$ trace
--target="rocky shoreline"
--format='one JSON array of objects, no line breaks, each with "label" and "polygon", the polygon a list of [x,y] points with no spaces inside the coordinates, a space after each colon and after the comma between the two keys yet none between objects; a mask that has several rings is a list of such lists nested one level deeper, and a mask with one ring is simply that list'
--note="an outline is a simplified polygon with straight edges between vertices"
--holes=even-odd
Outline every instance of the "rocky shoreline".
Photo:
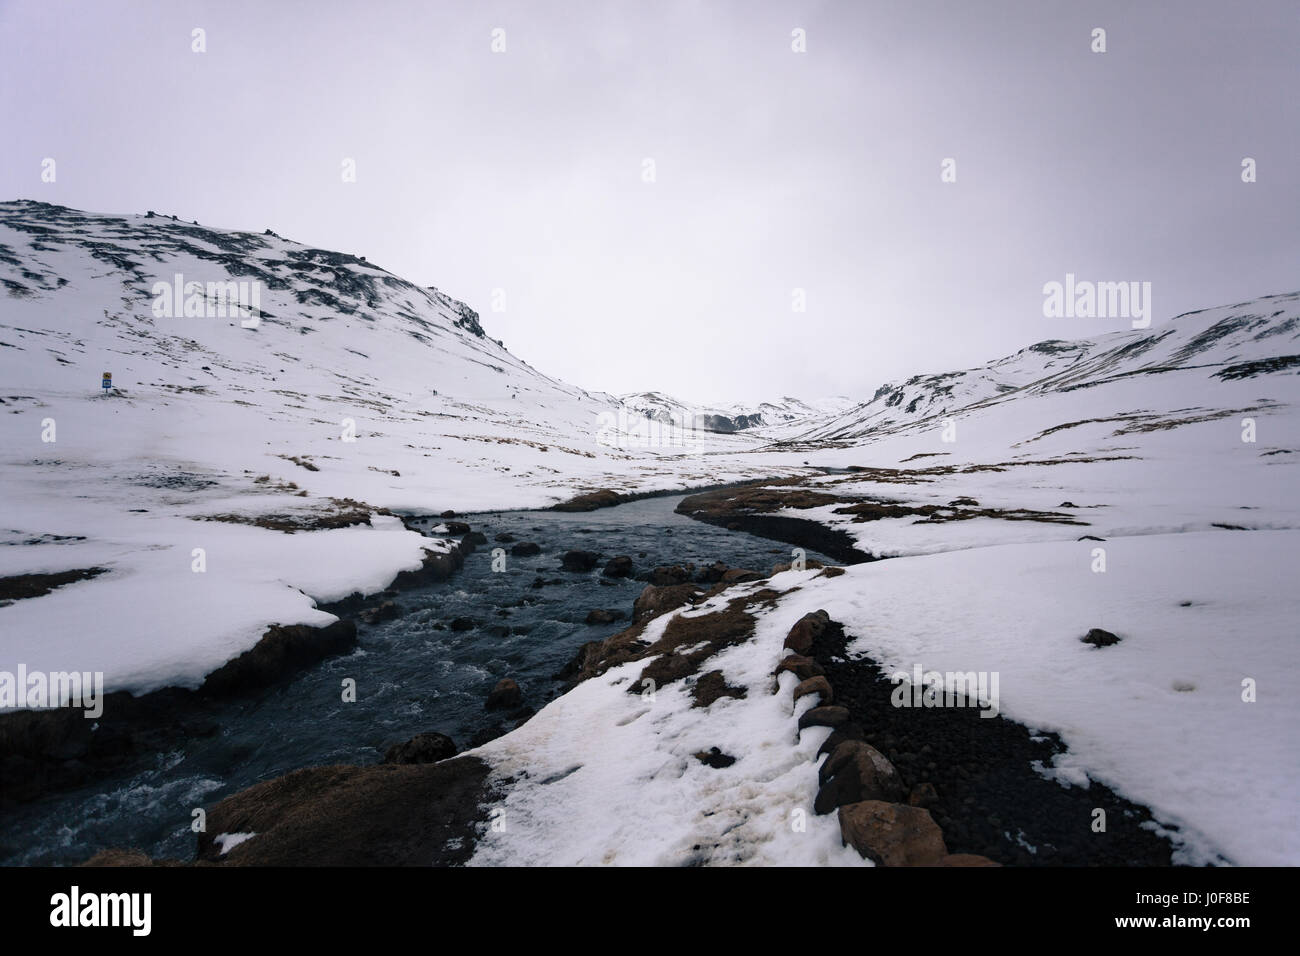
[{"label": "rocky shoreline", "polygon": [[[883,827],[880,807],[846,813],[844,802],[866,792],[905,797],[905,804],[926,810],[928,823],[911,812],[893,811],[902,827],[927,845],[934,845],[936,831],[950,851],[1012,865],[1170,866],[1173,848],[1169,840],[1148,828],[1154,823],[1148,809],[1124,799],[1096,780],[1086,788],[1066,787],[1034,771],[1035,762],[1047,766],[1066,748],[1055,734],[1036,733],[1000,715],[987,719],[974,707],[898,708],[890,700],[896,686],[871,659],[849,659],[843,628],[825,618],[794,629],[785,645],[793,651],[779,665],[802,679],[794,694],[821,693],[820,706],[806,713],[800,722],[834,727],[821,751],[830,755],[823,767],[817,813],[838,808],[847,843]],[[900,789],[871,788],[872,775],[860,769],[883,761],[892,770],[882,776],[899,781]],[[1093,810],[1105,809],[1109,826],[1105,832],[1092,831]],[[865,827],[862,815],[875,822]]]},{"label": "rocky shoreline", "polygon": [[421,568],[399,573],[384,592],[366,597],[359,594],[320,607],[340,619],[325,626],[272,624],[255,645],[207,675],[199,688],[167,687],[137,696],[123,690],[105,695],[101,718],[90,722],[76,709],[25,710],[0,715],[0,808],[84,785],[114,772],[147,755],[163,751],[188,738],[212,736],[220,729],[213,719],[214,703],[271,686],[321,661],[354,649],[357,641],[356,617],[379,608],[399,590],[449,578],[475,548],[475,540],[466,525],[466,536],[443,553],[426,548]]},{"label": "rocky shoreline", "polygon": [[[974,708],[903,710],[891,705],[893,685],[870,659],[848,659],[844,629],[821,610],[798,620],[785,639],[786,655],[773,663],[773,691],[816,699],[791,728],[795,736],[812,727],[830,729],[821,749],[814,814],[836,814],[843,843],[880,866],[1170,865],[1172,846],[1151,830],[1151,814],[1096,783],[1086,790],[1065,788],[1033,771],[1064,749],[1059,740],[1002,719],[981,719]],[[213,805],[191,861],[153,860],[137,850],[106,850],[87,865],[456,865],[467,862],[495,799],[490,766],[477,756],[457,756],[454,743],[440,734],[426,733],[389,749],[382,764],[307,767],[248,787]],[[397,589],[425,584],[452,575],[482,538],[465,524],[446,519],[447,529],[463,536],[448,553],[427,552],[422,568],[401,574],[384,593],[351,597],[324,607],[341,618],[325,628],[272,626],[256,646],[212,673],[197,691],[168,688],[138,697],[110,695],[97,732],[75,711],[21,712],[0,717],[0,745],[5,771],[0,800],[14,802],[82,784],[179,739],[217,733],[204,704],[268,684],[356,645],[356,618],[383,613]],[[710,656],[753,637],[757,609],[774,607],[782,593],[765,585],[768,573],[719,565],[688,574],[684,568],[656,567],[633,605],[630,626],[606,638],[583,644],[563,673],[570,687],[624,663],[645,662],[627,690],[636,694],[647,679],[659,687],[684,680],[697,708],[747,693],[707,666]],[[778,481],[700,493],[684,499],[677,512],[711,523],[773,520],[772,509],[823,504]],[[642,638],[651,620],[755,582],[709,615],[674,616],[652,643]],[[826,550],[804,527],[816,522],[796,520],[780,541]],[[1087,824],[1095,806],[1103,806],[1115,823],[1110,833],[1094,834]],[[695,757],[710,767],[728,767],[734,756],[703,751]],[[808,561],[825,576],[845,572]]]},{"label": "rocky shoreline", "polygon": [[820,552],[844,564],[853,564],[874,560],[874,556],[857,548],[852,536],[843,531],[831,529],[816,521],[772,512],[784,509],[816,507],[844,500],[831,495],[788,486],[800,484],[803,479],[777,479],[696,493],[684,498],[676,510],[679,514],[714,525]]}]

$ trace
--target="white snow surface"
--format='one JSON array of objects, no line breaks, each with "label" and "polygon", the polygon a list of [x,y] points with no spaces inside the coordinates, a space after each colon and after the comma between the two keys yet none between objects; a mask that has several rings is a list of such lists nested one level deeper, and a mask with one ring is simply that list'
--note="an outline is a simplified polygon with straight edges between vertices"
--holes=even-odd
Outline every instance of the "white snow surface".
[{"label": "white snow surface", "polygon": [[[693,707],[689,680],[658,688],[651,699],[627,691],[646,663],[630,662],[589,680],[548,705],[521,728],[475,751],[492,764],[499,779],[512,777],[505,799],[494,809],[496,825],[482,835],[472,865],[870,865],[855,852],[842,846],[835,815],[815,816],[811,810],[817,787],[816,752],[830,731],[822,728],[797,731],[797,717],[816,703],[811,696],[793,704],[794,676],[784,672],[777,694],[771,673],[781,656],[783,639],[802,611],[786,606],[759,615],[753,639],[709,657],[703,670],[721,669],[728,684],[747,689],[746,699],[721,698],[706,708]],[[728,601],[756,586],[732,588],[695,610],[676,612],[694,617],[723,609]],[[729,767],[711,769],[692,755],[715,748],[739,759]],[[674,614],[655,619],[642,638],[654,642]],[[790,584],[813,577],[812,571],[782,574]]]}]

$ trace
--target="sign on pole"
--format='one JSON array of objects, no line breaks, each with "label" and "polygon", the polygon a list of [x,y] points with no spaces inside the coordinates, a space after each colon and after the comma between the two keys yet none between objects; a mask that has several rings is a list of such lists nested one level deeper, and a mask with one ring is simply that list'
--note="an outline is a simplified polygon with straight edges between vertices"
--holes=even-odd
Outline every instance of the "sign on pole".
[{"label": "sign on pole", "polygon": [[106,391],[112,388],[112,384],[111,379],[112,379],[111,372],[105,371],[102,376],[102,388]]}]

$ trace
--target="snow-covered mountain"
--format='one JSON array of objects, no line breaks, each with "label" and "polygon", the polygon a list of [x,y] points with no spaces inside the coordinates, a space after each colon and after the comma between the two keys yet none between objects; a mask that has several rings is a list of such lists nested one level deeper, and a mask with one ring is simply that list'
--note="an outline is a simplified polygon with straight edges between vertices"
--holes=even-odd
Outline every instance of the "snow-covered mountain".
[{"label": "snow-covered mountain", "polygon": [[1291,293],[1180,315],[1164,325],[1071,341],[1045,340],[978,368],[919,376],[880,386],[870,400],[804,429],[792,429],[781,437],[795,442],[850,441],[878,437],[958,413],[1034,396],[1088,389],[1136,377],[1158,395],[1173,394],[1174,382],[1199,381],[1208,374],[1218,379],[1232,379],[1300,368],[1300,319],[1296,308],[1300,295]]},{"label": "snow-covered mountain", "polygon": [[812,401],[805,401],[787,396],[775,401],[764,401],[753,403],[731,403],[713,406],[690,403],[659,392],[642,392],[622,395],[618,398],[632,413],[660,423],[712,432],[727,433],[768,428],[841,413],[854,404],[850,398],[838,396]]},{"label": "snow-covered mountain", "polygon": [[[8,510],[0,531],[0,576],[95,569],[96,576],[1,608],[0,669],[103,670],[107,690],[188,686],[255,643],[269,624],[330,624],[317,603],[380,590],[437,544],[378,511],[541,507],[589,489],[632,491],[759,478],[786,480],[744,491],[735,516],[822,527],[879,559],[832,573],[780,571],[650,621],[643,644],[740,597],[753,600],[754,632],[708,659],[732,694],[699,707],[687,682],[660,687],[653,709],[629,689],[642,663],[612,666],[478,752],[504,781],[511,836],[483,835],[479,862],[847,862],[834,817],[812,817],[806,836],[789,828],[789,812],[817,796],[820,735],[794,729],[815,698],[792,699],[792,674],[770,693],[784,638],[804,613],[824,608],[845,627],[849,651],[905,673],[914,667],[1001,674],[1001,712],[1029,727],[1060,734],[1070,751],[1040,773],[1074,787],[1100,780],[1179,828],[1183,860],[1294,864],[1300,857],[1294,810],[1300,790],[1292,738],[1300,706],[1286,690],[1300,675],[1294,628],[1300,606],[1287,581],[1299,557],[1300,292],[1182,315],[1162,325],[1071,342],[1047,340],[975,369],[909,379],[852,408],[794,400],[706,409],[653,392],[615,398],[549,379],[491,339],[470,307],[351,255],[154,216],[95,215],[37,202],[0,203],[0,463]],[[286,533],[256,524],[264,514],[298,516],[311,533]],[[258,291],[252,312],[229,312],[243,281]],[[1122,638],[1104,650],[1079,641],[1094,626]],[[713,745],[738,758],[723,770],[698,759]],[[704,413],[725,420],[684,437],[679,426]],[[367,521],[311,525],[312,520],[361,513]],[[1259,702],[1242,697],[1243,681],[1259,681]]]},{"label": "snow-covered mountain", "polygon": [[[0,479],[13,508],[0,531],[0,549],[0,576],[108,566],[97,579],[4,609],[10,634],[0,665],[57,663],[76,655],[88,669],[105,671],[110,689],[146,690],[166,684],[190,684],[254,643],[270,622],[320,624],[332,620],[315,603],[382,588],[400,571],[418,567],[429,541],[389,517],[298,536],[254,526],[266,514],[308,527],[348,522],[347,515],[386,509],[421,512],[549,505],[595,489],[640,491],[770,474],[766,461],[718,461],[714,453],[754,447],[755,439],[705,433],[641,433],[618,400],[551,379],[490,339],[471,308],[434,289],[422,288],[354,255],[317,249],[275,236],[206,227],[160,215],[98,215],[34,201],[0,203]],[[104,619],[113,620],[113,641],[85,643]],[[190,573],[200,550],[209,564],[205,574]],[[160,631],[175,642],[159,648]],[[159,589],[173,596],[160,608]]]}]

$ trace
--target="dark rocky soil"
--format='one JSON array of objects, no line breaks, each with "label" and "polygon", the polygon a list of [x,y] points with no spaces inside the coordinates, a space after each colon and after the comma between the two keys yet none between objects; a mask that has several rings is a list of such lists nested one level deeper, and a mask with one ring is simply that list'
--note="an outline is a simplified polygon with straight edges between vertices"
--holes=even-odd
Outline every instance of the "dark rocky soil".
[{"label": "dark rocky soil", "polygon": [[[835,704],[845,706],[866,741],[890,759],[909,788],[930,783],[938,796],[925,802],[942,830],[950,853],[980,854],[1007,865],[1170,866],[1172,844],[1140,826],[1152,818],[1148,810],[1123,799],[1096,781],[1088,788],[1066,788],[1039,775],[1032,767],[1034,760],[1049,764],[1053,755],[1066,749],[1055,735],[1033,735],[1023,726],[1001,717],[981,718],[979,708],[899,708],[890,703],[895,686],[876,664],[867,659],[845,660],[845,638],[840,627],[830,627],[816,639],[809,654],[822,666],[835,694]],[[1106,811],[1107,833],[1092,831],[1094,807]]]}]

